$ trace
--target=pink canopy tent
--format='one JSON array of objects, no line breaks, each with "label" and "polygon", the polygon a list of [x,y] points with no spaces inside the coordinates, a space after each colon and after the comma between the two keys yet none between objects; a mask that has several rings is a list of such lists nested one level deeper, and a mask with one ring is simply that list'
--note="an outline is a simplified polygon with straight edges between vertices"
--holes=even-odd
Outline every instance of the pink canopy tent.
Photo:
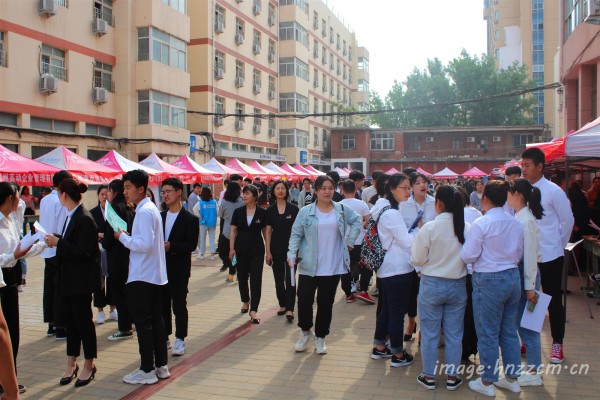
[{"label": "pink canopy tent", "polygon": [[392,167],[393,168],[391,168],[384,173],[391,175],[392,174],[393,174],[401,172],[396,169]]},{"label": "pink canopy tent", "polygon": [[265,167],[265,168],[273,171],[282,175],[282,177],[285,177],[287,181],[296,182],[294,181],[299,181],[302,179],[300,176],[293,173],[285,170],[281,167],[272,162],[269,162]]},{"label": "pink canopy tent", "polygon": [[164,161],[154,153],[151,153],[148,157],[140,162],[140,164],[154,169],[160,171],[167,173],[169,177],[175,177],[181,180],[185,184],[191,184],[197,182],[198,178],[197,173],[185,170],[172,165]]},{"label": "pink canopy tent", "polygon": [[121,176],[122,172],[108,166],[100,165],[77,154],[68,149],[63,146],[60,146],[40,157],[36,158],[37,161],[47,164],[62,170],[67,170],[78,180],[86,184],[98,184],[107,183],[116,178]]},{"label": "pink canopy tent", "polygon": [[459,176],[457,174],[448,168],[447,167],[442,170],[432,175],[433,178],[438,179],[455,179]]},{"label": "pink canopy tent", "polygon": [[52,186],[52,176],[60,170],[54,167],[28,158],[17,153],[11,151],[0,144],[0,181],[5,182],[13,182],[20,185],[47,186]]},{"label": "pink canopy tent", "polygon": [[317,176],[321,175],[321,174],[310,171],[304,167],[297,163],[296,163],[293,168],[300,171],[308,174],[313,177],[317,177]]},{"label": "pink canopy tent", "polygon": [[333,170],[337,172],[338,172],[339,175],[341,179],[348,179],[349,177],[349,173],[344,170],[344,169],[337,167]]},{"label": "pink canopy tent", "polygon": [[430,178],[434,175],[424,170],[420,167],[418,167],[417,170],[417,172],[422,174]]},{"label": "pink canopy tent", "polygon": [[186,154],[170,165],[172,165],[181,169],[191,172],[197,173],[198,182],[203,183],[221,183],[223,180],[223,174],[213,172],[206,169],[201,166],[193,160]]},{"label": "pink canopy tent", "polygon": [[122,174],[129,171],[138,169],[146,171],[149,175],[149,186],[155,186],[160,185],[164,179],[169,176],[165,172],[159,171],[128,159],[123,156],[114,150],[111,150],[104,156],[95,162],[98,164],[116,169]]},{"label": "pink canopy tent", "polygon": [[311,178],[312,178],[312,175],[308,173],[304,172],[298,170],[286,163],[281,166],[281,169],[289,173],[291,173],[295,175],[300,179],[297,180],[301,180],[306,177]]},{"label": "pink canopy tent", "polygon": [[473,167],[461,175],[462,177],[469,178],[482,177],[487,176],[489,175],[480,170],[476,167]]},{"label": "pink canopy tent", "polygon": [[245,178],[249,174],[242,173],[219,162],[214,157],[206,163],[201,166],[210,171],[215,172],[229,176],[232,174],[237,174],[241,175]]},{"label": "pink canopy tent", "polygon": [[320,175],[325,175],[325,173],[316,169],[311,165],[310,164],[305,167],[304,167],[307,171]]},{"label": "pink canopy tent", "polygon": [[255,160],[249,166],[267,175],[268,179],[278,180],[282,179],[282,174],[272,170],[270,170],[260,164]]},{"label": "pink canopy tent", "polygon": [[342,169],[342,170],[349,174],[352,170],[348,168],[344,167],[340,169]]},{"label": "pink canopy tent", "polygon": [[267,174],[250,166],[246,165],[236,158],[230,161],[225,165],[239,172],[237,173],[243,175],[245,174],[248,177],[252,179],[259,177],[263,181],[268,179],[268,174]]}]

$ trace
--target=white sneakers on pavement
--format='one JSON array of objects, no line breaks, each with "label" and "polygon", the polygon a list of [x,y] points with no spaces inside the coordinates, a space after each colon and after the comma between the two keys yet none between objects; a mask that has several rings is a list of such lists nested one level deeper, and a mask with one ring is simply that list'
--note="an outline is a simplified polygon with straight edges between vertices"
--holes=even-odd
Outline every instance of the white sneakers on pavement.
[{"label": "white sneakers on pavement", "polygon": [[118,321],[118,314],[117,309],[113,309],[109,314],[109,320],[116,321]]},{"label": "white sneakers on pavement", "polygon": [[167,365],[164,366],[155,368],[155,372],[158,379],[166,379],[170,377],[171,375],[170,373]]},{"label": "white sneakers on pavement", "polygon": [[129,374],[124,376],[123,379],[124,382],[130,384],[154,384],[158,382],[158,379],[156,371],[145,372],[141,370],[136,370]]},{"label": "white sneakers on pavement", "polygon": [[518,382],[521,387],[526,386],[543,386],[543,380],[540,374],[534,374],[524,373],[518,377]]},{"label": "white sneakers on pavement", "polygon": [[514,393],[520,393],[521,390],[519,382],[516,379],[511,382],[509,382],[506,378],[502,378],[493,384],[497,387],[508,390]]},{"label": "white sneakers on pavement", "polygon": [[316,353],[322,355],[327,354],[327,346],[324,338],[317,337],[316,340]]},{"label": "white sneakers on pavement", "polygon": [[177,338],[176,338],[172,351],[172,355],[175,356],[181,356],[185,354],[185,344],[184,340]]},{"label": "white sneakers on pavement", "polygon": [[470,389],[474,391],[489,397],[494,397],[496,396],[496,392],[495,387],[493,384],[487,386],[483,384],[482,379],[481,377],[469,382],[468,385]]},{"label": "white sneakers on pavement", "polygon": [[301,331],[298,339],[296,343],[295,344],[295,348],[296,352],[301,352],[305,351],[309,341],[314,339],[314,334],[310,330],[306,332],[302,331]]},{"label": "white sneakers on pavement", "polygon": [[100,324],[104,324],[106,320],[106,317],[104,311],[99,311],[96,318],[96,323],[100,325]]}]

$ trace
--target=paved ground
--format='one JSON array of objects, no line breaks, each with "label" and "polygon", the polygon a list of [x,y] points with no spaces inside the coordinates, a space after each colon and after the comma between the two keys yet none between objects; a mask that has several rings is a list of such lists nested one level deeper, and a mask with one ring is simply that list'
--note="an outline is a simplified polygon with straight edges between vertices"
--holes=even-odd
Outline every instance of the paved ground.
[{"label": "paved ground", "polygon": [[[312,351],[295,354],[292,348],[300,329],[275,314],[277,306],[272,276],[269,267],[265,266],[261,307],[262,324],[249,325],[247,315],[241,315],[237,285],[225,283],[225,274],[218,272],[218,261],[194,261],[189,295],[190,335],[186,341],[187,351],[183,357],[168,360],[174,377],[153,386],[136,387],[122,383],[122,376],[136,368],[139,362],[136,339],[110,343],[106,338],[116,330],[116,323],[110,322],[97,327],[99,353],[96,380],[87,387],[59,386],[58,382],[66,364],[65,343],[44,336],[47,328],[42,322],[42,260],[34,259],[29,262],[28,284],[21,296],[21,343],[18,361],[20,382],[28,387],[25,399],[212,399],[240,398],[273,399],[340,398],[345,399],[463,399],[477,397],[465,385],[455,392],[446,392],[443,379],[438,377],[438,390],[428,391],[418,385],[416,379],[421,369],[420,356],[416,342],[411,343],[409,349],[416,357],[413,366],[395,369],[389,367],[389,362],[371,360],[369,356],[374,326],[375,307],[359,303],[345,304],[342,291],[338,290],[331,335],[327,339],[329,354],[320,357]],[[568,298],[568,316],[565,367],[559,373],[545,375],[545,387],[523,389],[520,397],[526,399],[600,399],[600,323],[600,309],[593,300],[591,307],[597,319],[590,319],[583,294],[575,290],[580,287],[576,278],[570,278],[570,289],[574,291]],[[550,346],[549,325],[546,321],[542,339],[544,352],[548,352]],[[582,363],[590,366],[586,374],[570,374],[570,368],[577,370]],[[514,394],[498,390],[497,398],[517,398]]]}]

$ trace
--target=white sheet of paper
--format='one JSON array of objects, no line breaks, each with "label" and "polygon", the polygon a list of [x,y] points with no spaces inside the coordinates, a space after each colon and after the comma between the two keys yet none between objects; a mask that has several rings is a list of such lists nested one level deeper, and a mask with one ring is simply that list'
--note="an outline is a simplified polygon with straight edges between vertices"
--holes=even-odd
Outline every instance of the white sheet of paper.
[{"label": "white sheet of paper", "polygon": [[34,227],[37,233],[38,232],[39,232],[44,236],[49,234],[45,228],[38,222],[40,221],[35,221],[34,223]]},{"label": "white sheet of paper", "polygon": [[583,242],[583,239],[580,240],[574,243],[568,243],[565,248],[566,251],[571,251],[578,245],[582,242]]},{"label": "white sheet of paper", "polygon": [[[290,283],[292,287],[295,287],[296,285],[295,269],[294,268],[290,268]],[[288,267],[289,269],[289,266]]]},{"label": "white sheet of paper", "polygon": [[539,296],[537,304],[533,312],[530,312],[527,308],[527,303],[526,303],[522,318],[520,324],[521,327],[537,332],[541,332],[548,307],[551,299],[551,296],[537,290],[535,291]]},{"label": "white sheet of paper", "polygon": [[30,230],[22,239],[20,243],[21,245],[21,249],[25,249],[30,247],[32,245],[38,240],[40,239],[40,234],[38,233],[32,235]]}]

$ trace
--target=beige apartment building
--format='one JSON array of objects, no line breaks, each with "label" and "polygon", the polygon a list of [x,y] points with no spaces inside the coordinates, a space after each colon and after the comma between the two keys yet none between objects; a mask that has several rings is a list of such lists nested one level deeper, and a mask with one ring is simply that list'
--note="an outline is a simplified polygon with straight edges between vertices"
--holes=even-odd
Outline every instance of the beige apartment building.
[{"label": "beige apartment building", "polygon": [[[560,0],[484,0],[484,18],[487,22],[488,32],[488,54],[496,58],[498,68],[506,68],[515,63],[528,66],[529,75],[538,86],[555,82],[558,76],[555,60],[559,45],[560,33]],[[533,116],[534,124],[546,124],[549,134],[556,136],[563,136],[561,124],[557,121],[556,112],[556,94],[550,91],[539,91],[532,95],[538,100],[538,104]]]},{"label": "beige apartment building", "polygon": [[20,0],[16,1],[0,1],[0,143],[26,156],[35,158],[61,144],[90,159],[98,159],[109,149],[115,149],[125,156],[136,161],[153,152],[170,159],[189,152],[190,135],[186,120],[187,101],[190,93],[190,80],[187,68],[187,44],[190,39],[190,20],[186,13],[186,0]]}]

